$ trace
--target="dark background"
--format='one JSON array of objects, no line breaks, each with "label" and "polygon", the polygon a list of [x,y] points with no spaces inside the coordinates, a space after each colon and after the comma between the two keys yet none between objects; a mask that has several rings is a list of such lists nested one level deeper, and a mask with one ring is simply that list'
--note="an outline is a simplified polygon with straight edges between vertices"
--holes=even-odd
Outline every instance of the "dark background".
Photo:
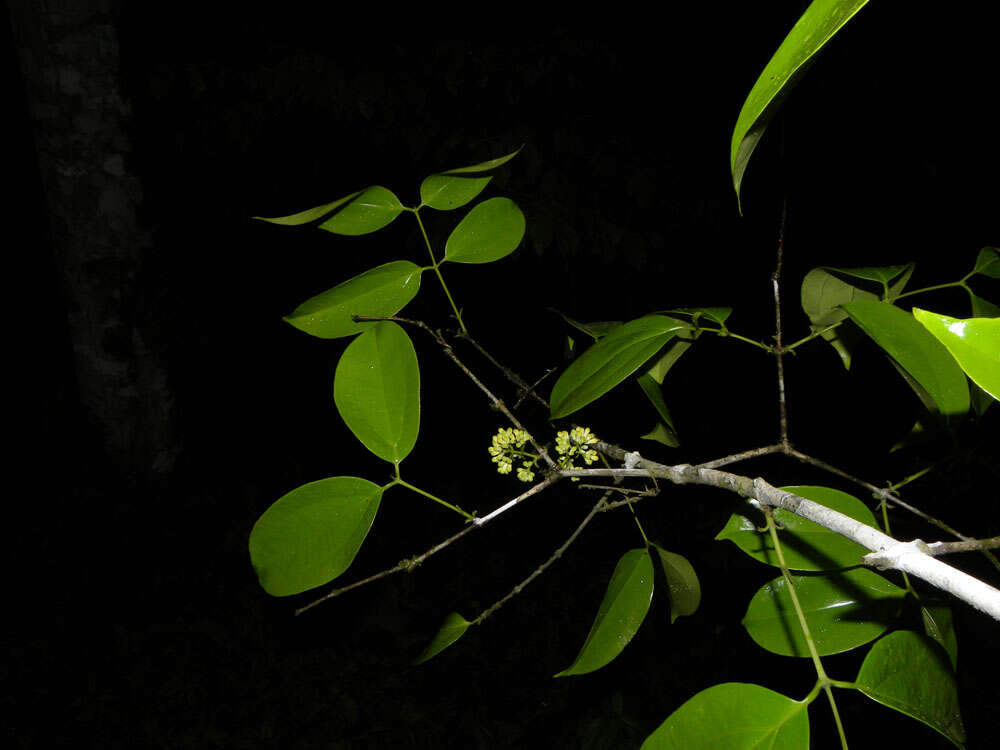
[{"label": "dark background", "polygon": [[[6,61],[11,122],[6,292],[11,308],[6,369],[13,373],[8,530],[7,729],[17,747],[633,747],[696,691],[723,681],[756,682],[798,698],[813,685],[812,666],[757,649],[739,623],[751,594],[774,573],[713,538],[735,505],[718,491],[668,490],[639,510],[652,539],[692,559],[705,589],[700,612],[670,626],[667,602],[657,595],[644,628],[617,661],[593,675],[553,680],[582,644],[617,558],[641,542],[624,510],[598,519],[556,566],[481,627],[422,668],[408,666],[449,611],[473,618],[538,566],[578,523],[593,499],[561,486],[441,554],[413,574],[389,578],[293,618],[311,595],[275,601],[258,588],[245,545],[254,520],[280,495],[305,482],[342,473],[386,482],[389,468],[352,439],[329,398],[333,369],[345,342],[309,338],[280,321],[299,302],[375,265],[400,257],[425,262],[415,225],[406,215],[375,235],[352,238],[256,223],[249,216],[289,214],[373,184],[385,185],[411,205],[425,175],[524,148],[484,193],[512,197],[527,215],[527,236],[516,254],[492,266],[445,269],[471,330],[499,359],[531,381],[563,362],[566,327],[547,307],[583,320],[626,319],[669,306],[732,305],[732,329],[765,341],[773,327],[770,286],[783,195],[788,203],[784,288],[789,339],[809,332],[798,306],[798,284],[809,267],[918,263],[913,286],[960,278],[997,235],[996,40],[974,2],[931,11],[883,1],[864,9],[807,75],[749,163],[741,219],[729,177],[729,138],[743,98],[805,3],[730,4],[584,17],[499,6],[443,12],[282,3],[261,11],[208,0],[196,5],[97,2],[74,23],[107,29],[118,45],[116,85],[129,106],[117,143],[128,177],[142,188],[133,213],[142,250],[115,249],[115,264],[86,266],[107,293],[116,327],[142,333],[142,351],[118,341],[120,361],[144,361],[160,376],[142,408],[99,414],[81,394],[80,343],[68,321],[93,292],[68,270],[79,235],[60,217],[47,142],[87,138],[68,99],[41,125],[31,72],[48,46],[22,50],[37,29],[60,29],[56,4],[11,2]],[[998,533],[996,413],[952,455],[947,445],[887,457],[920,412],[917,400],[877,351],[863,348],[849,374],[826,345],[814,345],[788,361],[790,423],[794,444],[877,483],[895,480],[945,454],[940,471],[907,489],[906,498],[970,534]],[[666,462],[700,461],[774,441],[778,429],[772,362],[736,341],[702,340],[671,373],[665,389],[684,443],[675,450],[637,439],[653,425],[641,395],[622,388],[580,415],[600,436]],[[421,438],[403,468],[406,479],[467,508],[488,512],[518,489],[492,472],[485,450],[499,417],[427,339],[414,334],[423,377]],[[345,583],[415,555],[460,527],[455,517],[411,493],[391,491]],[[996,713],[996,624],[956,603],[961,701],[972,748],[988,746]],[[844,693],[840,708],[857,747],[878,727],[926,747],[949,745],[928,728]],[[775,483],[838,483],[803,466],[768,458],[740,468]],[[443,296],[429,275],[407,315],[451,326]],[[811,711],[815,747],[834,741],[828,709],[818,700]],[[516,396],[472,351],[458,352],[508,401]],[[106,437],[121,422],[138,425],[137,449],[124,452]],[[968,315],[962,295],[946,293],[920,301],[944,313]],[[829,659],[831,675],[852,679],[863,651]],[[439,248],[459,215],[433,214],[429,229]],[[530,429],[546,434],[546,415],[527,404],[519,412]],[[899,518],[900,536],[935,533]],[[990,570],[971,556],[961,563],[984,577]],[[981,285],[980,295],[1000,302],[997,286]]]}]

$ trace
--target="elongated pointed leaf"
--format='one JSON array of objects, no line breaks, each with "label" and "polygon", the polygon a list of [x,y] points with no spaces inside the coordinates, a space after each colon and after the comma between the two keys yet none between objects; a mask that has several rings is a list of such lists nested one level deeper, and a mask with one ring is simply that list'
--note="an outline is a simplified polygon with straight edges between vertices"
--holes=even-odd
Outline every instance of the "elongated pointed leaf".
[{"label": "elongated pointed leaf", "polygon": [[654,315],[631,321],[612,330],[579,356],[566,370],[555,383],[550,399],[552,419],[567,416],[595,400],[635,372],[681,330],[691,330],[690,324],[666,316]]},{"label": "elongated pointed leaf", "polygon": [[[905,591],[872,571],[862,568],[832,574],[791,576],[817,650],[821,656],[843,652],[872,641],[888,629],[894,617],[898,614]],[[758,645],[771,652],[787,656],[809,657],[809,652],[784,579],[779,577],[764,585],[753,597],[743,621],[744,627]]]},{"label": "elongated pointed leaf", "polygon": [[318,227],[337,234],[354,236],[370,233],[382,228],[392,222],[404,209],[397,197],[389,190],[381,186],[372,186],[360,192]]},{"label": "elongated pointed leaf", "polygon": [[874,645],[866,657],[856,680],[861,692],[877,702],[923,722],[960,747],[965,740],[965,733],[961,717],[956,682],[946,654],[940,646],[928,637],[909,631],[897,631],[887,636]]},{"label": "elongated pointed leaf", "polygon": [[641,750],[719,750],[723,748],[786,750],[802,750],[809,747],[809,726],[806,701],[797,701],[758,685],[741,683],[723,683],[702,691],[691,698],[666,719],[642,744]]},{"label": "elongated pointed leaf", "polygon": [[942,601],[926,601],[921,603],[921,614],[925,633],[934,640],[945,650],[948,655],[952,670],[957,669],[958,643],[954,628],[951,608]]},{"label": "elongated pointed leaf", "polygon": [[411,662],[415,665],[426,662],[457,641],[466,631],[473,624],[457,613],[451,613],[446,619],[426,648]]},{"label": "elongated pointed leaf", "polygon": [[1000,249],[993,247],[986,247],[981,249],[977,257],[972,274],[979,274],[994,278],[1000,278]]},{"label": "elongated pointed leaf", "polygon": [[697,323],[701,318],[705,318],[714,323],[724,328],[726,320],[729,318],[733,310],[731,307],[695,307],[691,308],[678,308],[661,311],[665,313],[680,315],[690,317],[693,322]]},{"label": "elongated pointed leaf", "polygon": [[556,677],[585,674],[601,668],[617,657],[634,636],[641,625],[648,611],[653,593],[653,573],[652,560],[647,548],[627,551],[617,564],[591,629],[578,655],[571,666],[555,675]]},{"label": "elongated pointed leaf", "polygon": [[946,347],[963,371],[982,389],[996,399],[1000,399],[1000,318],[972,318],[963,320],[914,308],[913,315],[931,334]]},{"label": "elongated pointed leaf", "polygon": [[357,191],[338,200],[309,209],[287,216],[270,218],[255,216],[252,218],[275,224],[295,226],[305,224],[319,219],[334,211],[337,208],[359,196],[364,191]]},{"label": "elongated pointed leaf", "polygon": [[658,554],[659,559],[668,584],[671,607],[671,620],[672,624],[679,617],[693,614],[697,609],[700,603],[701,594],[700,583],[692,565],[684,556],[668,551],[658,545],[652,544]]},{"label": "elongated pointed leaf", "polygon": [[342,574],[354,559],[370,528],[379,506],[383,489],[369,481],[357,477],[339,476],[308,483],[282,496],[258,519],[251,532],[249,540],[250,558],[261,585],[271,596],[290,596],[324,584]]},{"label": "elongated pointed leaf", "polygon": [[525,220],[522,212],[512,200],[502,197],[494,197],[477,204],[453,230],[446,243],[444,260],[474,264],[489,263],[500,259],[512,253],[520,243],[525,231]]},{"label": "elongated pointed leaf", "polygon": [[409,261],[394,261],[369,270],[329,290],[311,298],[302,303],[284,320],[298,329],[320,338],[330,339],[352,335],[371,328],[374,322],[354,322],[352,316],[384,317],[393,315],[410,302],[419,290],[422,269]]},{"label": "elongated pointed leaf", "polygon": [[[860,564],[861,559],[869,550],[844,537],[800,516],[781,509],[775,509],[774,516],[779,528],[778,534],[786,564],[790,569],[813,571],[842,569]],[[732,515],[715,539],[731,541],[752,558],[775,567],[779,565],[771,536],[766,529],[763,514],[749,508],[744,511]],[[871,511],[857,498],[835,489],[819,486],[787,486],[782,489],[814,501],[877,529],[879,527]]]},{"label": "elongated pointed leaf", "polygon": [[486,186],[492,178],[483,174],[504,164],[518,154],[524,146],[504,156],[466,167],[457,168],[429,176],[420,185],[421,205],[439,210],[451,210],[465,205],[476,197]]},{"label": "elongated pointed leaf", "polygon": [[662,444],[668,447],[678,447],[680,443],[678,436],[662,422],[658,421],[649,433],[639,436],[643,439],[654,441]]},{"label": "elongated pointed leaf", "polygon": [[659,355],[653,360],[651,364],[644,368],[644,372],[657,384],[662,385],[666,375],[693,343],[695,338],[695,332],[687,330],[680,330],[677,334],[677,338],[667,344]]},{"label": "elongated pointed leaf", "polygon": [[914,266],[913,262],[908,264],[882,267],[831,268],[826,269],[856,278],[875,282],[887,287],[892,281],[900,276],[905,272],[908,272],[907,279]]},{"label": "elongated pointed leaf", "polygon": [[661,421],[660,425],[664,431],[657,436],[665,438],[666,444],[675,447],[679,445],[679,440],[669,411],[662,394],[662,387],[647,373],[639,376],[637,382],[641,389],[655,409]]},{"label": "elongated pointed leaf", "polygon": [[947,417],[961,416],[968,412],[970,406],[968,385],[964,374],[947,349],[909,314],[888,303],[858,300],[843,306],[854,321],[903,369],[924,389],[935,405],[939,413]]},{"label": "elongated pointed leaf", "polygon": [[397,464],[409,454],[415,443],[419,429],[420,413],[419,389],[420,383],[418,363],[411,340],[401,327],[391,321],[381,321],[351,342],[342,355],[336,369],[334,385],[334,399],[338,410],[348,427],[367,448],[384,460]]},{"label": "elongated pointed leaf", "polygon": [[736,123],[731,142],[731,169],[735,191],[739,202],[742,181],[749,159],[768,124],[783,100],[798,81],[816,55],[851,18],[866,4],[868,0],[814,0],[794,26],[767,64],[746,98]]},{"label": "elongated pointed leaf", "polygon": [[551,311],[557,314],[566,322],[573,327],[591,337],[595,341],[605,335],[613,329],[622,326],[622,321],[613,321],[584,323],[577,321],[569,316],[554,308],[547,308]]}]

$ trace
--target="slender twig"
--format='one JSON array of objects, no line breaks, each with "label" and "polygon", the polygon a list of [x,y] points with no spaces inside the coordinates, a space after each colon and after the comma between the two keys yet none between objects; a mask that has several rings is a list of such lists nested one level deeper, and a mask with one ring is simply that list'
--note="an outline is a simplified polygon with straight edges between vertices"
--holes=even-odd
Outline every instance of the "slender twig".
[{"label": "slender twig", "polygon": [[772,277],[772,288],[774,301],[775,319],[775,345],[774,352],[776,360],[778,385],[780,426],[780,444],[786,448],[790,446],[788,428],[784,367],[784,353],[781,311],[780,286],[783,258],[784,240],[787,212],[787,198],[782,201],[782,207],[778,238],[776,267]]},{"label": "slender twig", "polygon": [[476,518],[458,532],[436,544],[421,554],[402,561],[395,566],[381,571],[360,581],[333,590],[295,611],[295,615],[299,615],[326,601],[359,587],[396,573],[405,571],[410,572],[430,557],[443,550],[472,530],[479,528],[511,508],[543,490],[557,481],[558,477],[553,475],[546,478],[506,504],[482,518]]},{"label": "slender twig", "polygon": [[970,551],[978,551],[986,549],[1000,548],[1000,535],[992,538],[957,542],[939,542],[927,543],[924,551],[928,554],[934,556]]},{"label": "slender twig", "polygon": [[696,464],[700,468],[717,468],[734,463],[766,455],[777,453],[783,453],[786,448],[780,443],[749,450],[703,463]]},{"label": "slender twig", "polygon": [[485,610],[474,620],[475,624],[480,624],[520,592],[551,565],[558,560],[597,514],[603,510],[607,500],[612,491],[608,490],[593,507],[564,543],[541,565],[522,581],[512,588],[510,592]]},{"label": "slender twig", "polygon": [[502,413],[516,428],[525,432],[528,436],[529,441],[536,452],[546,463],[551,468],[555,468],[556,464],[551,458],[548,453],[523,426],[503,401],[493,394],[491,390],[458,358],[453,348],[440,332],[431,328],[423,321],[404,318],[397,316],[378,317],[360,316],[355,315],[352,319],[359,322],[366,321],[380,321],[384,320],[416,326],[428,333],[438,344],[444,352],[488,398],[494,408]]},{"label": "slender twig", "polygon": [[513,407],[514,410],[518,409],[525,399],[529,397],[533,397],[541,403],[544,408],[548,408],[548,402],[538,396],[536,389],[550,375],[558,369],[553,367],[546,370],[530,387],[527,391],[522,391]]},{"label": "slender twig", "polygon": [[458,338],[466,340],[487,360],[503,373],[505,377],[520,389],[520,397],[515,407],[521,403],[525,397],[530,396],[546,409],[550,408],[548,402],[536,393],[534,388],[554,370],[548,370],[535,384],[530,386],[519,375],[496,360],[466,329],[458,333]]}]

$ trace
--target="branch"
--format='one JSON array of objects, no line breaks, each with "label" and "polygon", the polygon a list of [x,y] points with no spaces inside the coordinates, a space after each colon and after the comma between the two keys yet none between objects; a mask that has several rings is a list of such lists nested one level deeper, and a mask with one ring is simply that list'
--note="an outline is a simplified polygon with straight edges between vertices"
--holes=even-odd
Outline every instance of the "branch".
[{"label": "branch", "polygon": [[859,563],[874,565],[882,569],[892,568],[921,578],[937,588],[948,592],[994,618],[1000,621],[1000,591],[922,551],[915,542],[904,543],[850,517],[795,494],[774,487],[761,478],[755,479],[718,470],[684,464],[669,466],[640,458],[629,461],[636,468],[614,469],[577,469],[560,471],[557,475],[565,477],[648,477],[665,479],[675,484],[694,484],[718,487],[738,494],[762,506],[777,507],[798,515],[847,538],[876,553],[862,558]]},{"label": "branch", "polygon": [[776,268],[772,275],[772,285],[775,315],[775,344],[774,353],[776,358],[779,402],[780,432],[780,442],[783,447],[790,448],[787,415],[784,369],[784,356],[785,350],[783,344],[780,292],[780,284],[782,268],[785,227],[787,215],[787,198],[782,202],[782,208],[777,249]]}]

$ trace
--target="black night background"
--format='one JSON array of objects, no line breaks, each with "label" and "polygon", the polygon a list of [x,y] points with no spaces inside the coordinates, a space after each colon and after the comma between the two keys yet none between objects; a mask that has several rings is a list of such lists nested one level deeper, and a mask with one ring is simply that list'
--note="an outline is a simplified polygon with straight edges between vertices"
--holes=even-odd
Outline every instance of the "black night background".
[{"label": "black night background", "polygon": [[[732,305],[731,328],[763,340],[774,329],[770,286],[783,196],[788,199],[783,289],[789,337],[809,333],[798,302],[798,283],[812,266],[878,266],[917,261],[916,286],[961,278],[984,245],[1000,245],[997,33],[978,3],[873,2],[852,21],[801,81],[749,162],[741,218],[729,176],[729,141],[740,106],[763,66],[807,3],[687,3],[579,14],[493,4],[448,10],[292,2],[263,4],[8,0],[3,29],[8,178],[5,288],[9,401],[4,722],[9,747],[252,748],[633,748],[687,698],[718,681],[756,682],[799,699],[815,682],[812,664],[761,651],[739,625],[749,597],[773,573],[715,537],[737,501],[715,490],[670,488],[638,508],[650,537],[693,561],[705,592],[700,611],[671,625],[666,598],[655,597],[645,625],[617,660],[591,675],[551,679],[576,656],[618,557],[642,542],[625,510],[601,516],[556,565],[485,623],[426,665],[409,666],[449,611],[474,617],[535,569],[573,530],[594,499],[562,485],[408,573],[353,591],[297,618],[292,611],[323,591],[273,600],[257,584],[246,549],[251,525],[276,498],[305,482],[340,474],[388,482],[391,469],[354,440],[332,404],[332,374],[346,341],[313,339],[280,320],[303,300],[389,259],[426,260],[415,222],[405,214],[384,230],[360,238],[264,224],[249,217],[286,215],[379,183],[413,205],[423,176],[525,148],[499,172],[483,196],[508,195],[527,215],[527,233],[518,251],[498,264],[446,269],[469,328],[491,353],[530,382],[564,363],[565,325],[550,307],[583,321],[621,320],[680,306]],[[888,453],[918,417],[920,403],[874,347],[861,350],[850,373],[818,342],[788,360],[789,424],[795,445],[880,485],[944,457],[939,470],[906,489],[906,499],[968,533],[986,537],[1000,530],[998,408],[960,451]],[[620,388],[579,416],[601,437],[667,463],[703,461],[775,441],[778,425],[773,361],[755,349],[712,338],[684,357],[665,385],[683,445],[673,450],[638,438],[654,424],[639,389]],[[413,332],[422,375],[421,437],[405,465],[408,480],[482,514],[516,494],[519,483],[496,474],[485,450],[502,419],[426,336]],[[462,526],[460,518],[410,492],[388,491],[365,545],[340,583],[349,583],[421,552]],[[997,713],[998,623],[955,602],[959,689],[970,747],[990,747]],[[876,732],[927,747],[951,746],[932,729],[846,693],[841,708],[853,747],[873,747]],[[828,477],[791,461],[768,457],[737,468],[777,484],[831,483]],[[430,276],[406,315],[448,330],[455,322]],[[837,743],[828,707],[818,700],[810,710],[814,748]],[[517,393],[468,346],[458,354],[506,400]],[[827,659],[829,673],[850,680],[863,656],[863,649]],[[948,291],[930,299],[945,314],[968,316],[964,296]],[[526,402],[518,414],[539,435],[551,434],[545,413]],[[934,531],[897,514],[897,536],[935,538]],[[458,216],[432,214],[430,235],[439,247]],[[997,572],[970,554],[960,566],[993,582]],[[985,279],[980,295],[1000,304],[1000,284]]]}]

